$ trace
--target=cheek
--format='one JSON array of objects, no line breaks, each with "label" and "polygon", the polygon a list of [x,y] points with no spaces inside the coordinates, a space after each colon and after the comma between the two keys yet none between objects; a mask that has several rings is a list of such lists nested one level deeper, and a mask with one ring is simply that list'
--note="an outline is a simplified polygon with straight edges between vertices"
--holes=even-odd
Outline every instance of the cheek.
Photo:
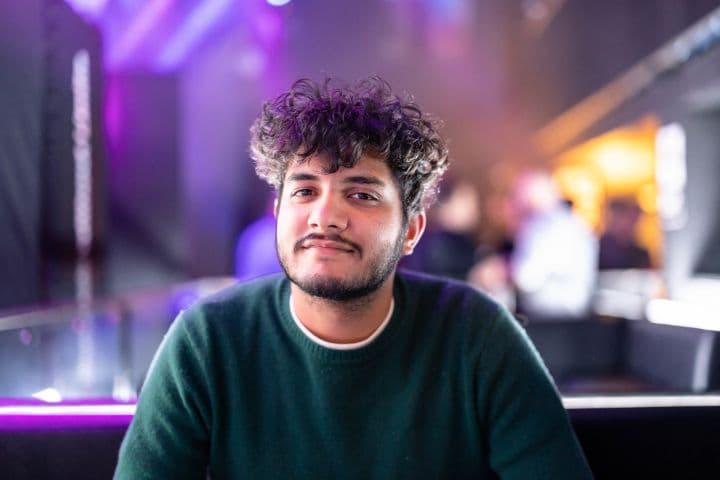
[{"label": "cheek", "polygon": [[286,214],[278,214],[276,221],[276,241],[279,247],[285,244],[292,240],[293,236],[293,230],[291,225],[289,222],[290,217]]},{"label": "cheek", "polygon": [[301,217],[300,212],[295,211],[291,208],[287,206],[281,206],[277,213],[276,218],[277,227],[278,231],[289,231],[296,227],[301,221]]},{"label": "cheek", "polygon": [[402,222],[386,221],[376,223],[370,228],[367,230],[371,236],[378,244],[387,245],[394,245],[399,237],[402,233]]}]

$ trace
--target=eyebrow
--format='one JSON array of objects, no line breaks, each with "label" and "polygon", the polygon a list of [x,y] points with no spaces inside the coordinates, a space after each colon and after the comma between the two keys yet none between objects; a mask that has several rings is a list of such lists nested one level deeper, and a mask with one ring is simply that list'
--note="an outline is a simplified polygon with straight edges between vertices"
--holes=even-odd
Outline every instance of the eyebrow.
[{"label": "eyebrow", "polygon": [[379,187],[385,186],[385,182],[384,182],[378,178],[373,176],[368,176],[359,175],[347,177],[343,179],[343,183],[348,184],[357,184],[370,185],[381,186]]},{"label": "eyebrow", "polygon": [[318,180],[320,178],[316,175],[308,173],[299,172],[288,175],[287,182],[308,181],[314,180]]},{"label": "eyebrow", "polygon": [[[347,177],[342,180],[342,183],[347,184],[375,185],[381,187],[387,185],[382,180],[374,176],[368,175],[356,175]],[[287,182],[314,181],[319,180],[319,176],[311,173],[301,172],[289,174]]]}]

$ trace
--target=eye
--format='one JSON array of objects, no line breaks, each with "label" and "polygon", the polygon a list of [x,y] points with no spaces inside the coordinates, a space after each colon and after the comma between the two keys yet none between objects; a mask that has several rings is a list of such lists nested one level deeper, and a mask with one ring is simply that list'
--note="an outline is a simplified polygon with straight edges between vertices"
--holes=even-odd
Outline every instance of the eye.
[{"label": "eye", "polygon": [[312,189],[308,188],[300,188],[296,190],[295,190],[291,193],[291,197],[306,197],[312,195],[313,193]]},{"label": "eye", "polygon": [[350,195],[351,199],[352,198],[365,201],[378,201],[378,199],[375,195],[365,192],[355,192]]}]

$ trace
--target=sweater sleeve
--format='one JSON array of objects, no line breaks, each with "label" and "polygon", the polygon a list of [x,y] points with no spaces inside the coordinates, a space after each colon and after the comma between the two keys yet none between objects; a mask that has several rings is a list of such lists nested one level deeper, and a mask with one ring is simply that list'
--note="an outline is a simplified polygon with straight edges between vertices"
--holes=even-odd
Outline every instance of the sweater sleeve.
[{"label": "sweater sleeve", "polygon": [[135,415],[121,447],[114,479],[204,479],[206,475],[209,452],[210,409],[202,351],[203,335],[196,330],[191,335],[186,312],[182,313],[168,331],[156,354],[141,392]]},{"label": "sweater sleeve", "polygon": [[591,479],[592,475],[574,433],[553,381],[534,347],[520,325],[503,309],[495,320],[485,340],[479,367],[479,399],[480,417],[487,426],[489,446],[489,457],[491,468],[504,480],[539,479]]}]

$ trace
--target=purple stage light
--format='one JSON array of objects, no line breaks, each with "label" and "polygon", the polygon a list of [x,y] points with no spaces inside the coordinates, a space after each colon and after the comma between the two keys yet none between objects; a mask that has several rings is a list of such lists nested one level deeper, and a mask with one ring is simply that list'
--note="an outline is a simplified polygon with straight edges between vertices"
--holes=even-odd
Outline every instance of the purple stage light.
[{"label": "purple stage light", "polygon": [[[104,109],[105,133],[110,149],[118,149],[122,133],[122,110],[123,106],[122,91],[120,81],[117,77],[111,76],[108,79],[105,94],[106,96]],[[118,155],[110,155],[111,160]]]},{"label": "purple stage light", "polygon": [[126,61],[135,51],[142,41],[169,9],[173,4],[175,0],[152,0],[144,5],[142,9],[134,18],[132,22],[112,48],[109,55],[108,64],[111,67],[117,66]]},{"label": "purple stage light", "polygon": [[462,17],[466,9],[467,0],[429,0],[429,6],[433,14],[447,20],[460,20]]},{"label": "purple stage light", "polygon": [[71,6],[77,13],[83,16],[93,18],[97,18],[101,16],[109,0],[65,0],[67,4]]},{"label": "purple stage light", "polygon": [[283,6],[288,4],[292,0],[266,0],[269,5],[278,7]]},{"label": "purple stage light", "polygon": [[189,15],[187,19],[169,41],[159,56],[157,64],[158,68],[165,71],[174,69],[183,61],[190,51],[200,40],[213,24],[217,22],[223,14],[232,3],[232,0],[207,0],[194,9]]},{"label": "purple stage light", "polygon": [[66,429],[96,427],[128,427],[136,410],[136,404],[132,403],[126,404],[103,400],[49,404],[23,399],[0,399],[0,431],[57,430]]},{"label": "purple stage light", "polygon": [[282,17],[275,11],[266,11],[258,12],[253,14],[255,31],[261,41],[265,44],[269,44],[276,41],[279,37],[282,31],[283,23]]}]

